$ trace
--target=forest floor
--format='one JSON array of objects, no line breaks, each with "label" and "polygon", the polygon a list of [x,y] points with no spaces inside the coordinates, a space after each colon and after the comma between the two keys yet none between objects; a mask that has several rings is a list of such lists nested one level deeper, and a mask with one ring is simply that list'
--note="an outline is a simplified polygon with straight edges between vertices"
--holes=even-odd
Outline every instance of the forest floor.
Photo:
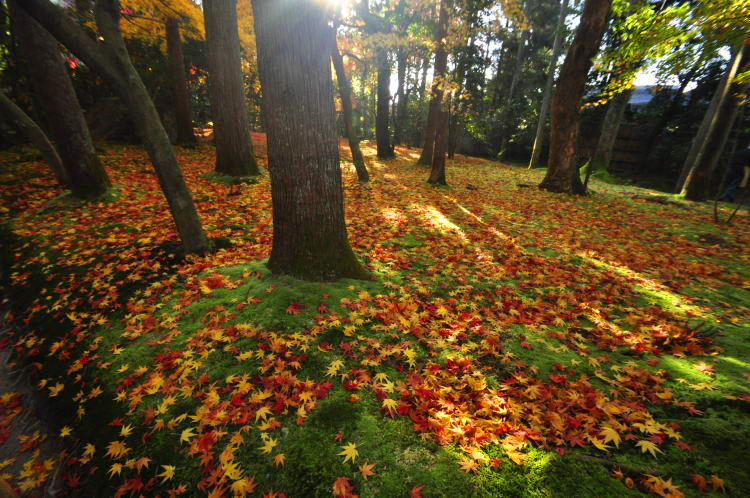
[{"label": "forest floor", "polygon": [[[69,496],[444,496],[684,496],[750,495],[750,235],[745,211],[730,226],[714,224],[709,204],[652,202],[649,191],[593,181],[593,195],[575,198],[536,190],[543,173],[461,156],[447,164],[448,187],[427,186],[428,169],[414,165],[419,151],[397,147],[398,159],[379,162],[370,146],[363,148],[373,179],[367,187],[357,183],[351,163],[343,162],[349,241],[374,276],[370,281],[304,282],[270,274],[263,264],[271,249],[272,230],[268,174],[258,182],[235,185],[212,173],[214,149],[205,145],[177,152],[206,229],[221,249],[207,256],[182,256],[163,197],[144,151],[132,146],[107,145],[103,158],[117,190],[101,202],[81,203],[64,196],[32,152],[0,154],[0,220],[5,289],[14,308],[3,315],[14,326],[0,338],[0,347],[13,354],[6,367],[27,372],[35,391],[0,393],[0,443],[14,444],[0,462],[0,475],[20,493],[35,496],[62,480]],[[25,433],[12,424],[24,418],[24,396],[44,405],[45,420]],[[256,152],[265,166],[264,137],[255,134]],[[52,458],[37,451],[47,438],[54,440]]]}]

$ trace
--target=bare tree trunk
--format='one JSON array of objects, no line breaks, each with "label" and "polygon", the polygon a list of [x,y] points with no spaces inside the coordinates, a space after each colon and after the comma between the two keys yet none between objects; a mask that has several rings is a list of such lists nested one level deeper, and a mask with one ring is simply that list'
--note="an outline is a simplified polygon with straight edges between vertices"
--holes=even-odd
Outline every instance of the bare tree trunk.
[{"label": "bare tree trunk", "polygon": [[394,115],[394,145],[401,145],[403,142],[403,131],[406,115],[407,95],[405,89],[405,84],[407,68],[407,57],[404,47],[399,47],[397,51],[397,76],[398,80],[397,99],[396,107]]},{"label": "bare tree trunk", "polygon": [[589,166],[592,171],[601,169],[608,170],[610,165],[612,154],[618,135],[620,126],[624,117],[628,103],[632,94],[632,90],[624,90],[616,95],[609,103],[595,151]]},{"label": "bare tree trunk", "polygon": [[369,67],[366,61],[363,61],[363,64],[359,102],[360,102],[360,114],[361,118],[359,122],[359,136],[366,140],[369,136],[368,127],[368,118],[369,120],[368,109],[370,108],[366,92],[368,75],[369,75]]},{"label": "bare tree trunk", "polygon": [[585,189],[581,181],[575,159],[580,120],[580,105],[587,75],[604,33],[611,6],[611,0],[586,0],[577,32],[565,59],[551,107],[551,121],[552,125],[549,166],[545,177],[539,187],[554,192],[563,192],[571,194],[585,194]]},{"label": "bare tree trunk", "polygon": [[71,192],[74,196],[84,199],[93,199],[107,192],[111,185],[109,178],[97,156],[89,131],[61,54],[53,37],[18,5],[15,0],[9,0],[8,5],[12,15],[19,45],[26,58],[30,80],[36,96],[60,155]]},{"label": "bare tree trunk", "polygon": [[170,17],[165,22],[167,47],[170,65],[170,75],[172,79],[172,85],[177,135],[177,143],[181,145],[191,145],[196,143],[190,109],[181,40],[179,29],[179,22],[175,17]]},{"label": "bare tree trunk", "polygon": [[563,32],[562,28],[567,12],[569,0],[562,0],[552,50],[552,55],[548,69],[543,96],[539,112],[539,118],[531,156],[528,167],[530,169],[534,168],[537,164],[542,150],[545,125],[549,108],[558,60],[562,50],[562,36]]},{"label": "bare tree trunk", "polygon": [[357,175],[360,182],[365,183],[369,181],[369,176],[361,151],[356,133],[353,125],[352,94],[351,86],[345,72],[342,56],[338,49],[335,31],[331,31],[331,57],[336,74],[342,106],[345,129]]},{"label": "bare tree trunk", "polygon": [[431,165],[434,151],[434,145],[437,126],[438,116],[445,86],[445,76],[447,64],[447,52],[444,41],[446,35],[448,10],[446,4],[448,0],[441,0],[440,5],[438,27],[435,36],[436,49],[435,56],[435,63],[430,103],[427,120],[425,127],[423,149],[417,164]]},{"label": "bare tree trunk", "polygon": [[6,96],[4,92],[0,91],[0,116],[4,118],[11,124],[21,131],[26,137],[40,152],[49,166],[59,184],[65,188],[69,188],[69,181],[58,152],[38,125],[21,109],[17,106]]},{"label": "bare tree trunk", "polygon": [[96,23],[105,42],[99,43],[91,39],[86,33],[70,20],[63,10],[48,0],[24,0],[21,6],[62,43],[115,88],[129,110],[132,119],[151,159],[161,187],[167,200],[185,251],[193,253],[206,252],[210,247],[210,243],[202,227],[191,196],[187,188],[167,135],[147,90],[131,62],[119,28],[120,9],[118,0],[97,0],[95,11]]},{"label": "bare tree trunk", "polygon": [[747,48],[743,42],[736,51],[714,95],[691,146],[674,190],[684,195],[688,192],[686,186],[691,183],[693,175],[703,160],[708,142],[718,121],[719,112],[725,100],[729,94],[732,83],[740,68]]},{"label": "bare tree trunk", "polygon": [[357,260],[348,242],[344,214],[343,198],[330,64],[331,44],[326,12],[320,4],[306,0],[252,0],[263,108],[266,117],[269,169],[271,177],[273,216],[273,245],[268,265],[271,271],[309,280],[331,280],[344,277],[367,278],[367,273]]},{"label": "bare tree trunk", "polygon": [[204,0],[203,5],[209,68],[209,91],[214,129],[214,139],[216,147],[216,172],[227,175],[236,176],[258,175],[260,173],[253,151],[242,77],[241,64],[240,44],[237,27],[236,0]]},{"label": "bare tree trunk", "polygon": [[421,77],[418,90],[419,95],[419,99],[421,102],[424,98],[426,89],[426,82],[430,59],[429,55],[426,55],[422,60]]},{"label": "bare tree trunk", "polygon": [[437,128],[435,138],[435,149],[433,155],[430,175],[428,179],[428,183],[435,184],[447,185],[445,169],[447,145],[447,133],[448,121],[450,113],[448,109],[438,109]]},{"label": "bare tree trunk", "polygon": [[378,67],[377,74],[377,96],[376,119],[376,136],[377,156],[380,158],[391,158],[395,156],[390,140],[389,120],[390,114],[389,108],[390,98],[390,76],[391,74],[390,63],[388,59],[388,52],[384,47],[377,50]]},{"label": "bare tree trunk", "polygon": [[510,132],[510,127],[508,121],[512,112],[515,95],[515,91],[522,72],[526,43],[531,33],[527,30],[519,34],[518,44],[514,65],[514,69],[509,89],[506,98],[506,102],[501,115],[501,127],[502,132],[499,149],[498,158],[502,158],[505,154]]}]

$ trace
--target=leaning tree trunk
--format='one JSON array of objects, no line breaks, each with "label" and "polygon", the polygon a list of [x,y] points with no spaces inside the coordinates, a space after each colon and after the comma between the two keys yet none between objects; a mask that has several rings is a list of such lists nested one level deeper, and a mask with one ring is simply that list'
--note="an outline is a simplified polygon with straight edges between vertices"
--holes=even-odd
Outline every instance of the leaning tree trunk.
[{"label": "leaning tree trunk", "polygon": [[562,27],[564,20],[567,15],[568,0],[563,0],[561,4],[552,50],[552,55],[548,69],[547,74],[542,101],[539,111],[539,118],[531,156],[528,167],[530,169],[534,168],[538,161],[542,149],[545,126],[550,103],[555,74],[559,57],[562,51],[562,40],[563,32]]},{"label": "leaning tree trunk", "polygon": [[539,187],[548,191],[575,194],[585,194],[585,189],[581,181],[575,159],[580,120],[580,106],[587,75],[605,30],[612,0],[586,0],[577,32],[565,59],[551,107],[551,132],[549,166],[545,177]]},{"label": "leaning tree trunk", "polygon": [[172,84],[177,136],[177,143],[181,145],[191,145],[197,142],[194,134],[187,87],[179,26],[179,21],[173,17],[169,17],[165,23],[167,47]]},{"label": "leaning tree trunk", "polygon": [[93,40],[67,16],[64,10],[47,0],[24,0],[21,6],[72,52],[112,85],[123,100],[150,157],[186,252],[197,253],[204,252],[210,248],[210,243],[202,227],[191,196],[186,186],[170,142],[148,92],[132,64],[119,28],[120,7],[118,0],[98,0],[95,9],[96,23],[104,40],[102,44]]},{"label": "leaning tree trunk", "polygon": [[628,89],[617,94],[609,103],[595,151],[589,165],[590,171],[601,170],[608,170],[610,165],[613,150],[618,136],[619,130],[627,108],[628,103],[632,94],[632,90]]},{"label": "leaning tree trunk", "polygon": [[240,44],[237,25],[236,0],[204,0],[203,5],[209,68],[209,91],[214,129],[214,140],[216,147],[216,157],[215,172],[238,177],[260,174],[259,169],[253,153],[241,68]]},{"label": "leaning tree trunk", "polygon": [[335,31],[331,31],[331,57],[336,74],[342,106],[344,124],[348,142],[351,150],[352,158],[358,178],[361,183],[365,183],[369,181],[369,175],[361,151],[356,133],[353,124],[352,93],[351,87],[348,80],[343,63],[343,58],[338,50]]},{"label": "leaning tree trunk", "polygon": [[417,164],[431,165],[434,151],[434,146],[441,103],[445,86],[445,76],[447,65],[447,52],[444,40],[447,29],[447,20],[448,12],[446,4],[447,0],[441,0],[440,5],[438,27],[435,34],[435,39],[436,47],[434,73],[427,122],[425,126],[423,149]]},{"label": "leaning tree trunk", "polygon": [[389,121],[390,112],[389,108],[390,94],[390,78],[391,72],[386,49],[380,47],[377,51],[378,66],[377,71],[377,96],[376,119],[376,136],[377,156],[380,158],[391,158],[395,156],[390,140]]},{"label": "leaning tree trunk", "polygon": [[437,127],[435,137],[435,143],[430,175],[428,179],[428,183],[435,184],[447,185],[445,169],[447,146],[447,130],[450,113],[448,109],[440,109],[438,112]]},{"label": "leaning tree trunk", "polygon": [[265,115],[268,141],[268,167],[271,177],[273,220],[273,245],[268,265],[271,271],[309,280],[330,280],[343,277],[366,278],[367,273],[357,260],[348,242],[344,214],[343,197],[330,66],[330,31],[325,10],[320,4],[306,0],[252,0],[263,110]]},{"label": "leaning tree trunk", "polygon": [[692,143],[676,186],[675,191],[685,196],[687,192],[687,186],[692,182],[692,178],[702,161],[709,141],[718,122],[719,112],[729,94],[734,79],[742,67],[750,50],[744,43],[739,46],[714,94],[708,109]]},{"label": "leaning tree trunk", "polygon": [[56,149],[39,126],[21,109],[17,106],[6,96],[4,92],[0,91],[0,116],[6,118],[7,121],[25,135],[28,140],[39,150],[60,185],[65,188],[69,188],[69,181],[61,159]]},{"label": "leaning tree trunk", "polygon": [[85,120],[61,54],[53,37],[18,5],[15,0],[9,0],[8,5],[12,14],[15,30],[21,50],[25,56],[32,86],[60,155],[71,192],[74,196],[84,199],[93,199],[107,192],[111,185],[107,174],[98,158]]}]

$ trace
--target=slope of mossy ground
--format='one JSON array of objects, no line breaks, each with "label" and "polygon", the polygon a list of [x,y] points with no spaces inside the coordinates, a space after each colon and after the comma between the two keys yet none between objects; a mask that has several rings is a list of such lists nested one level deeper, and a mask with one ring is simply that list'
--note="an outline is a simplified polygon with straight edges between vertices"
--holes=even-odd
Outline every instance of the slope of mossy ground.
[{"label": "slope of mossy ground", "polygon": [[[181,149],[179,157],[206,228],[220,249],[201,257],[181,255],[166,206],[142,151],[117,145],[103,158],[118,188],[115,195],[91,204],[63,199],[41,164],[24,155],[3,157],[0,185],[4,287],[15,307],[16,332],[3,338],[3,346],[14,349],[14,366],[30,365],[39,396],[55,414],[52,433],[67,449],[51,469],[29,462],[35,447],[0,464],[16,489],[30,493],[40,490],[58,467],[71,495],[228,496],[277,492],[292,496],[329,496],[337,489],[365,496],[635,496],[649,491],[664,496],[703,496],[701,478],[709,492],[745,497],[750,491],[750,478],[740,463],[750,449],[750,262],[746,214],[729,227],[712,223],[710,206],[665,206],[630,197],[635,190],[592,180],[593,196],[573,198],[516,186],[539,183],[541,173],[462,156],[448,164],[448,188],[426,186],[427,170],[414,165],[419,151],[400,147],[397,160],[382,162],[365,147],[373,182],[363,188],[345,162],[345,194],[350,241],[374,277],[371,281],[305,282],[271,274],[264,265],[271,243],[270,192],[267,175],[237,185],[211,174],[212,148]],[[264,165],[262,135],[254,137]],[[343,450],[356,448],[353,460]]]}]

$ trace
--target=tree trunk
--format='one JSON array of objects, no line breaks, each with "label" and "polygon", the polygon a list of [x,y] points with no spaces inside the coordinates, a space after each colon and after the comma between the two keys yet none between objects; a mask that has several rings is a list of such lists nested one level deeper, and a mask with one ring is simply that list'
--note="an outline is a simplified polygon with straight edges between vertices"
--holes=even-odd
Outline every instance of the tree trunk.
[{"label": "tree trunk", "polygon": [[610,165],[612,153],[618,136],[620,126],[624,117],[628,103],[632,94],[632,90],[624,90],[616,95],[609,103],[595,151],[589,166],[591,171],[602,170],[608,170]]},{"label": "tree trunk", "polygon": [[18,5],[15,0],[10,0],[8,4],[13,18],[17,37],[21,50],[25,56],[31,84],[60,155],[71,192],[74,196],[84,199],[93,199],[107,192],[111,185],[109,178],[97,156],[89,131],[61,54],[53,37]]},{"label": "tree trunk", "polygon": [[430,57],[428,55],[423,58],[422,62],[421,73],[421,77],[418,90],[420,103],[424,99],[426,88],[426,84],[427,74],[429,67]]},{"label": "tree trunk", "polygon": [[353,125],[352,92],[345,70],[343,63],[343,58],[337,47],[335,31],[331,31],[331,57],[336,74],[342,106],[345,129],[353,160],[359,181],[363,183],[369,182],[369,175],[360,149],[359,142]]},{"label": "tree trunk", "polygon": [[743,42],[739,47],[731,60],[721,81],[715,92],[704,118],[692,143],[676,186],[675,191],[684,196],[687,192],[687,186],[691,183],[692,178],[703,159],[709,141],[718,121],[719,112],[729,94],[732,83],[744,63],[746,53],[750,51]]},{"label": "tree trunk", "polygon": [[417,164],[431,165],[434,151],[434,146],[436,135],[438,116],[445,86],[445,76],[447,64],[447,52],[444,40],[446,35],[448,10],[446,4],[447,0],[441,0],[440,5],[438,28],[435,35],[436,50],[435,55],[435,63],[430,103],[427,120],[425,127],[423,149]]},{"label": "tree trunk", "polygon": [[396,110],[394,114],[394,145],[401,145],[403,142],[403,130],[405,122],[407,105],[405,86],[407,67],[407,59],[404,47],[399,47],[397,51],[397,74],[398,82]]},{"label": "tree trunk", "polygon": [[309,280],[330,280],[344,277],[367,278],[367,273],[357,260],[348,242],[344,214],[343,197],[330,66],[330,31],[325,10],[320,4],[306,0],[252,0],[259,69],[268,140],[268,167],[271,177],[273,216],[273,245],[268,265],[271,271]]},{"label": "tree trunk", "polygon": [[544,131],[554,82],[558,59],[562,51],[562,38],[563,32],[562,27],[567,14],[568,0],[562,0],[552,50],[552,54],[547,74],[542,101],[539,111],[539,118],[531,156],[528,167],[530,170],[537,165],[543,144]]},{"label": "tree trunk", "polygon": [[515,91],[521,76],[524,60],[524,54],[527,41],[531,33],[527,30],[519,34],[518,46],[514,63],[514,68],[509,89],[506,98],[506,102],[501,115],[501,132],[500,145],[497,159],[501,159],[505,154],[510,132],[510,126],[508,122],[512,112],[515,95]]},{"label": "tree trunk", "polygon": [[191,145],[196,143],[190,109],[181,40],[179,29],[179,21],[173,17],[166,19],[165,25],[167,46],[172,84],[177,136],[177,143],[181,145]]},{"label": "tree trunk", "polygon": [[391,70],[387,50],[380,47],[377,51],[378,66],[377,75],[377,97],[376,120],[376,134],[377,156],[380,158],[391,158],[395,156],[390,140],[389,122],[390,80]]},{"label": "tree trunk", "polygon": [[607,20],[611,7],[611,0],[586,0],[581,17],[580,23],[563,65],[555,94],[551,106],[551,133],[549,166],[545,177],[539,187],[548,191],[575,194],[585,194],[585,189],[581,181],[575,159],[580,120],[580,106],[587,75],[592,63],[592,59],[597,51],[607,24]]},{"label": "tree trunk", "polygon": [[450,113],[448,109],[439,109],[438,114],[434,148],[435,148],[433,155],[430,175],[428,179],[428,183],[433,184],[447,185],[446,178],[445,168],[447,144],[447,133],[448,121]]},{"label": "tree trunk", "polygon": [[717,123],[712,134],[707,143],[702,161],[695,170],[690,182],[685,184],[685,198],[694,201],[704,201],[710,197],[710,189],[716,166],[724,150],[735,123],[741,104],[742,95],[747,93],[750,89],[750,85],[746,84],[742,87],[734,83],[729,95],[725,100],[720,109],[717,118]]},{"label": "tree trunk", "polygon": [[368,109],[370,108],[366,92],[367,86],[367,81],[369,73],[369,67],[366,61],[363,61],[359,102],[360,104],[359,136],[365,139],[369,138],[369,129],[368,118],[369,120]]},{"label": "tree trunk", "polygon": [[40,152],[49,166],[59,184],[65,188],[69,188],[69,181],[58,152],[38,125],[21,109],[17,106],[6,96],[4,92],[0,91],[0,104],[1,116],[23,133],[26,137]]},{"label": "tree trunk", "polygon": [[254,157],[246,106],[241,68],[240,44],[237,26],[236,0],[204,0],[203,5],[209,69],[209,93],[211,104],[211,113],[214,126],[214,140],[216,147],[216,172],[226,175],[235,176],[259,175],[260,171]]}]

